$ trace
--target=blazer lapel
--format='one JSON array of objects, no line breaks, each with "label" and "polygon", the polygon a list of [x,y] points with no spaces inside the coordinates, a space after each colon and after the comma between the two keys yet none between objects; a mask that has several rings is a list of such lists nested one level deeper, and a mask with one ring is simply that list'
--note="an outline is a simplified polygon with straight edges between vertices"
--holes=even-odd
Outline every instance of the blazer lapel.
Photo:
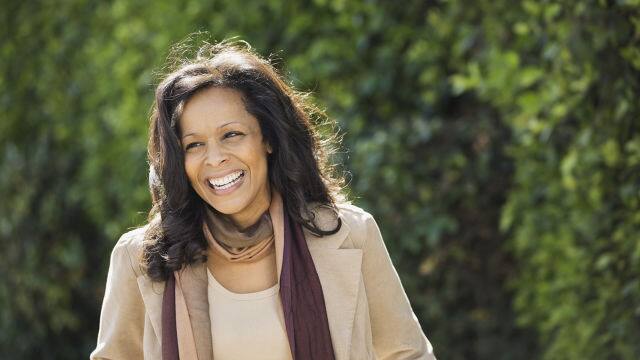
[{"label": "blazer lapel", "polygon": [[161,343],[162,331],[162,303],[165,284],[164,282],[152,282],[146,275],[139,275],[137,279],[138,286],[144,302],[146,311],[149,317],[153,329],[158,339],[158,343]]},{"label": "blazer lapel", "polygon": [[208,284],[206,264],[202,263],[194,266],[189,266],[180,272],[180,276],[184,298],[188,311],[198,360],[211,360],[213,356],[211,329],[211,322],[209,312],[209,308],[207,288]]},{"label": "blazer lapel", "polygon": [[[343,220],[339,233],[328,236],[318,237],[305,230],[305,235],[322,287],[334,351],[336,356],[336,360],[345,360],[349,358],[352,333],[355,317],[359,285],[361,277],[362,249],[340,249],[350,231],[349,227]],[[319,218],[319,222],[322,229],[330,228],[321,226],[328,223],[326,219]]]},{"label": "blazer lapel", "polygon": [[[187,266],[184,270],[179,272],[182,285],[181,288],[188,311],[191,324],[193,331],[193,336],[199,360],[204,360],[211,359],[212,355],[211,329],[208,308],[206,267],[203,263],[195,266]],[[161,343],[162,329],[162,302],[165,283],[155,283],[150,281],[148,277],[142,275],[137,278],[138,285],[153,329],[158,339],[158,343]]]}]

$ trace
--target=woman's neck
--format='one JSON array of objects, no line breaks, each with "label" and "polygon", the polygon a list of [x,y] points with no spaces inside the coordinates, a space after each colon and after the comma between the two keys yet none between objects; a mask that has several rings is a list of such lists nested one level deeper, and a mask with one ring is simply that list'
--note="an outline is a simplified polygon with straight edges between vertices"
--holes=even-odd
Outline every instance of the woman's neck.
[{"label": "woman's neck", "polygon": [[269,209],[271,202],[271,196],[270,187],[267,187],[267,190],[263,192],[261,196],[257,197],[254,201],[255,205],[253,206],[245,212],[230,215],[229,217],[237,228],[242,231],[250,227],[258,222],[263,214]]}]

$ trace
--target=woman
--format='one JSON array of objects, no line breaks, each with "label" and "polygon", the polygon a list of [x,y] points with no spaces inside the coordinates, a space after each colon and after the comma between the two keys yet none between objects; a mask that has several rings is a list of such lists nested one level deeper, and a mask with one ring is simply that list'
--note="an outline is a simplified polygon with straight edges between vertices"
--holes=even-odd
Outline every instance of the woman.
[{"label": "woman", "polygon": [[96,348],[91,355],[91,359],[183,359],[434,359],[432,348],[421,329],[391,261],[374,219],[365,211],[346,202],[340,192],[343,182],[332,174],[327,160],[328,142],[322,142],[311,118],[322,115],[286,84],[269,63],[254,53],[246,43],[225,42],[201,48],[195,60],[182,64],[158,86],[151,122],[148,155],[151,169],[150,183],[153,205],[147,226],[124,234],[112,252]]}]

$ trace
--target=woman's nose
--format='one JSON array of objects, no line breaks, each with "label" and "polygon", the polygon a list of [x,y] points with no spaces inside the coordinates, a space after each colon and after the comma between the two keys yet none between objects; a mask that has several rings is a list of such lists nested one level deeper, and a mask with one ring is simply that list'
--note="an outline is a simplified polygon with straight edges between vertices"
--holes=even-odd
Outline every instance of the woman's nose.
[{"label": "woman's nose", "polygon": [[210,143],[207,147],[205,163],[209,165],[214,166],[218,166],[224,162],[228,159],[228,155],[224,149],[220,146],[216,144],[212,144]]}]

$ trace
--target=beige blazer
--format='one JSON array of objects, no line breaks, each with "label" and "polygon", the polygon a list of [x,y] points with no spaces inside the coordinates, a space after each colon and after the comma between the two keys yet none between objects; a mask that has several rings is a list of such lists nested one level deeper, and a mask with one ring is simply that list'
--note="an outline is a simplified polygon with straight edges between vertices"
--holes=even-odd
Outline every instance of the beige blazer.
[{"label": "beige blazer", "polygon": [[[343,227],[335,234],[318,238],[305,229],[304,234],[322,285],[330,331],[336,360],[359,359],[422,359],[435,360],[431,344],[425,336],[412,309],[386,248],[375,220],[370,214],[358,207],[348,204],[338,205]],[[142,273],[139,261],[142,250],[142,241],[145,228],[140,228],[126,233],[119,239],[112,252],[102,308],[96,349],[90,355],[90,359],[161,359],[161,309],[164,283],[153,283]],[[317,219],[321,229],[329,227],[331,217],[328,209],[319,207]]]}]

